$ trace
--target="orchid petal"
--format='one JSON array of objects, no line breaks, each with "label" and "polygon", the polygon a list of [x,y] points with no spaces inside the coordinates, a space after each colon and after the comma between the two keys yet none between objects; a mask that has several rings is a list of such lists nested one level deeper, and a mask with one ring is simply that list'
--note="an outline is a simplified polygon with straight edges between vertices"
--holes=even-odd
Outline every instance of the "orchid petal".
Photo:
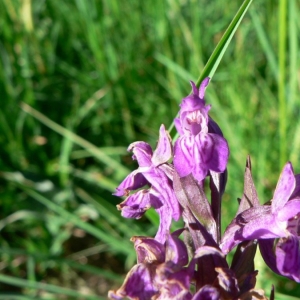
[{"label": "orchid petal", "polygon": [[211,255],[218,256],[223,259],[225,260],[225,255],[218,249],[214,247],[208,246],[201,246],[203,247],[199,247],[195,252],[194,258],[200,258],[204,256]]},{"label": "orchid petal", "polygon": [[169,134],[165,129],[164,125],[161,125],[159,139],[156,150],[154,152],[152,158],[152,162],[155,167],[162,164],[167,162],[172,156],[172,145],[171,138]]},{"label": "orchid petal", "polygon": [[209,77],[206,77],[201,83],[199,90],[199,98],[202,99],[203,99],[205,94],[205,90],[209,83],[210,79]]},{"label": "orchid petal", "polygon": [[166,176],[169,180],[173,181],[173,176],[174,170],[173,165],[169,164],[163,164],[159,166],[158,165],[158,169],[162,171]]},{"label": "orchid petal", "polygon": [[157,232],[155,236],[155,239],[161,243],[163,243],[166,241],[168,233],[170,229],[172,221],[172,216],[170,212],[171,210],[169,206],[167,205],[163,205],[161,208],[155,210],[159,214],[160,220],[159,227]]},{"label": "orchid petal", "polygon": [[127,196],[129,193],[129,191],[138,189],[146,185],[148,182],[140,171],[141,170],[137,169],[129,174],[121,183],[116,189],[116,192],[113,194],[116,196]]},{"label": "orchid petal", "polygon": [[221,299],[219,291],[214,287],[209,285],[205,285],[196,293],[192,299],[193,300],[219,300]]},{"label": "orchid petal", "polygon": [[287,202],[285,206],[279,211],[278,210],[277,219],[280,221],[286,221],[295,217],[300,213],[300,199],[298,198],[299,199],[294,199]]},{"label": "orchid petal", "polygon": [[137,254],[137,262],[140,263],[147,263],[149,264],[154,262],[157,263],[163,263],[165,260],[165,249],[164,245],[160,243],[156,240],[154,238],[146,237],[140,237],[136,236],[131,238],[131,241],[134,242],[134,246]]},{"label": "orchid petal", "polygon": [[156,277],[155,279],[156,287],[159,291],[159,296],[157,299],[163,300],[167,299],[182,300],[191,300],[193,295],[189,292],[189,288],[191,277],[191,275],[188,269],[182,269],[176,272],[176,269],[178,269],[177,265],[170,262],[166,262],[166,263],[159,265],[156,270]]},{"label": "orchid petal", "polygon": [[151,162],[152,152],[151,146],[147,143],[145,142],[140,141],[132,143],[128,148],[128,151],[132,151],[134,155],[133,154],[133,159],[136,159],[140,167],[147,167],[151,166]]},{"label": "orchid petal", "polygon": [[183,131],[181,122],[180,118],[175,118],[174,120],[174,124],[177,131],[178,131],[179,135],[184,135],[184,131]]},{"label": "orchid petal", "polygon": [[199,91],[194,82],[192,81],[190,81],[190,83],[192,87],[192,94],[199,96]]},{"label": "orchid petal", "polygon": [[222,292],[229,296],[232,299],[237,299],[237,296],[239,292],[238,282],[233,271],[228,268],[216,268],[216,272],[218,273],[217,279],[218,277],[218,283],[220,287],[223,291]]},{"label": "orchid petal", "polygon": [[220,128],[216,122],[209,116],[208,119],[208,127],[209,133],[214,133],[218,135],[223,137],[223,134]]},{"label": "orchid petal", "polygon": [[296,176],[295,174],[296,186],[293,192],[293,193],[290,198],[291,199],[298,197],[300,197],[300,174],[297,174]]},{"label": "orchid petal", "polygon": [[291,235],[284,239],[280,239],[276,246],[276,256],[277,266],[280,274],[292,279],[296,281],[296,282],[300,282],[300,250],[299,237]]},{"label": "orchid petal", "polygon": [[144,214],[151,206],[150,201],[149,194],[148,190],[141,190],[136,193],[131,195],[118,205],[117,204],[117,209],[122,211],[122,216],[126,218],[133,218],[137,219],[141,218]]},{"label": "orchid petal", "polygon": [[123,284],[117,291],[109,291],[108,297],[114,299],[122,299],[126,297],[130,299],[148,300],[158,292],[154,286],[152,280],[152,276],[150,268],[144,264],[137,264],[129,271]]},{"label": "orchid petal", "polygon": [[174,148],[174,166],[180,177],[182,177],[186,176],[192,172],[193,164],[193,151],[194,137],[192,136],[183,136],[178,139],[175,143]]},{"label": "orchid petal", "polygon": [[148,180],[151,184],[152,188],[152,192],[151,193],[161,200],[161,202],[169,208],[168,212],[173,217],[175,221],[178,221],[181,215],[180,207],[177,199],[175,196],[173,188],[172,183],[164,173],[160,171],[161,170],[157,168],[153,168],[152,170],[148,172],[144,172],[144,175]]},{"label": "orchid petal", "polygon": [[242,294],[239,298],[239,300],[274,300],[274,297],[272,298],[271,294],[269,299],[265,295],[265,294],[264,290],[260,289],[252,289]]},{"label": "orchid petal", "polygon": [[166,261],[171,261],[175,264],[180,266],[184,266],[188,264],[188,255],[185,243],[177,237],[173,235],[168,235],[168,237],[166,243]]},{"label": "orchid petal", "polygon": [[[259,206],[248,209],[236,216],[230,224],[226,229],[220,245],[222,252],[226,254],[232,250],[236,245],[243,241],[248,240],[260,238],[275,238],[279,236],[276,231],[278,227],[274,228],[274,217],[270,213],[271,209],[270,206]],[[276,233],[271,234],[270,230],[272,230]],[[284,234],[280,229],[281,234]],[[267,236],[272,235],[269,237]]]},{"label": "orchid petal", "polygon": [[294,175],[293,168],[290,162],[288,162],[284,167],[282,171],[275,190],[272,202],[272,212],[274,212],[280,210],[286,203],[289,199],[293,192],[295,188],[296,184],[295,176]]},{"label": "orchid petal", "polygon": [[274,243],[275,239],[264,239],[258,241],[260,250],[260,252],[265,262],[272,271],[278,274],[280,274],[280,273],[277,267],[276,258],[275,254],[273,250],[274,246]]},{"label": "orchid petal", "polygon": [[[266,239],[284,237],[286,234],[286,223],[278,222],[277,217],[269,213],[268,207],[264,206],[259,207],[254,207],[247,210],[239,215],[245,220],[249,220],[243,227],[236,235],[236,238],[240,240]],[[256,213],[256,217],[255,215],[250,222],[251,217]]]},{"label": "orchid petal", "polygon": [[180,105],[180,118],[182,121],[182,113],[189,112],[196,110],[202,109],[205,105],[205,103],[204,99],[199,98],[198,93],[196,94],[193,93],[182,99],[182,103]]},{"label": "orchid petal", "polygon": [[200,133],[196,135],[194,140],[195,142],[193,149],[193,155],[195,163],[195,167],[193,171],[193,174],[198,181],[203,180],[209,170],[217,172],[223,172],[226,168],[229,152],[227,143],[225,139],[215,134],[206,134]]}]

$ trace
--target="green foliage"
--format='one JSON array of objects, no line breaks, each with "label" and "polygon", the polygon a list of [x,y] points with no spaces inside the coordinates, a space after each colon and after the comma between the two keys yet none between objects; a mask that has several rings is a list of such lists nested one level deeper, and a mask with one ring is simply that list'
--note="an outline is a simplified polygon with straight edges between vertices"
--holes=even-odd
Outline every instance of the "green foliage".
[{"label": "green foliage", "polygon": [[[107,290],[119,284],[123,275],[134,262],[135,255],[129,240],[132,235],[154,235],[157,221],[151,211],[141,221],[123,219],[114,206],[120,201],[111,194],[119,182],[135,165],[126,151],[127,145],[136,140],[144,140],[155,146],[160,124],[170,125],[176,115],[181,98],[191,91],[188,81],[197,79],[241,4],[236,1],[215,0],[123,1],[76,0],[58,1],[5,0],[0,2],[0,93],[1,97],[0,126],[0,232],[0,270],[0,299],[95,299],[96,295],[106,296]],[[300,141],[299,44],[299,4],[296,0],[278,1],[266,0],[253,2],[231,41],[207,90],[207,101],[212,104],[212,116],[221,127],[230,145],[229,179],[223,206],[224,226],[236,212],[237,206],[236,198],[241,196],[243,172],[247,154],[251,155],[254,176],[261,202],[266,202],[271,198],[278,176],[285,160],[292,160],[296,173],[300,173],[299,161]],[[269,291],[272,283],[280,293],[298,296],[300,287],[261,269],[258,285]],[[257,260],[258,269],[264,268]]]}]

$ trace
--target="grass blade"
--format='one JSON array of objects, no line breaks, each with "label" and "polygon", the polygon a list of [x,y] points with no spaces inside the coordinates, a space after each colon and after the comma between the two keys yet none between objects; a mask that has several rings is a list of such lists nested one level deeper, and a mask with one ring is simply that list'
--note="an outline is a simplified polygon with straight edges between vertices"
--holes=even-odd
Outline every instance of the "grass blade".
[{"label": "grass blade", "polygon": [[32,116],[56,132],[69,139],[75,143],[83,148],[97,159],[103,163],[108,165],[116,171],[116,178],[119,180],[123,179],[129,172],[129,170],[104,153],[91,143],[79,136],[60,125],[51,120],[43,114],[39,112],[30,106],[25,103],[21,103],[21,107],[24,111]]},{"label": "grass blade", "polygon": [[74,290],[69,289],[60,287],[55,285],[47,284],[39,282],[34,282],[23,279],[5,275],[1,274],[0,275],[0,282],[20,287],[37,289],[39,290],[43,290],[52,293],[64,295],[77,298],[94,300],[98,299],[107,299],[102,297],[97,296],[83,295],[80,293]]},{"label": "grass blade", "polygon": [[122,282],[123,280],[122,276],[111,271],[99,268],[91,265],[79,263],[72,259],[64,258],[60,258],[39,253],[36,252],[32,253],[26,251],[22,249],[16,249],[12,248],[0,247],[0,254],[15,256],[22,256],[31,257],[38,262],[43,261],[52,261],[58,264],[66,264],[70,267],[76,270],[96,275],[97,276],[112,280],[116,282]]},{"label": "grass blade", "polygon": [[255,10],[250,10],[249,13],[252,20],[252,22],[256,31],[257,36],[261,45],[265,55],[266,55],[269,65],[275,79],[279,78],[278,77],[278,65],[276,57],[271,44],[268,37],[268,33],[266,31],[263,27],[261,20]]},{"label": "grass blade", "polygon": [[119,240],[110,236],[101,230],[95,227],[88,223],[84,222],[79,218],[75,215],[69,212],[60,206],[46,198],[42,195],[28,188],[22,187],[26,193],[39,202],[46,206],[50,210],[55,212],[67,221],[74,223],[77,226],[82,229],[111,246],[111,249],[122,253],[131,256],[133,252],[130,241],[126,247],[126,241]]},{"label": "grass blade", "polygon": [[287,159],[287,140],[286,136],[287,132],[287,116],[286,93],[285,89],[286,73],[286,50],[287,40],[286,42],[287,34],[287,0],[279,0],[279,10],[278,33],[278,50],[279,68],[278,85],[279,117],[279,135],[280,139],[279,144],[280,153],[279,168],[281,168],[285,163]]},{"label": "grass blade", "polygon": [[204,78],[208,77],[212,78],[230,42],[242,20],[253,0],[245,0],[241,6],[237,13],[229,25],[224,34],[211,55],[201,74],[196,83],[198,87]]}]

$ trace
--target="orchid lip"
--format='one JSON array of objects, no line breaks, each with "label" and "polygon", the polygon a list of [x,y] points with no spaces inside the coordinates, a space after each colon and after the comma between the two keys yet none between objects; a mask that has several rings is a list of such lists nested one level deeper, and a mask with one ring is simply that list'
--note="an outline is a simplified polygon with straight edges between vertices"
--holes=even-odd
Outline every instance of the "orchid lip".
[{"label": "orchid lip", "polygon": [[196,110],[191,112],[186,116],[188,124],[190,124],[195,123],[200,124],[202,120],[202,115],[200,110]]}]

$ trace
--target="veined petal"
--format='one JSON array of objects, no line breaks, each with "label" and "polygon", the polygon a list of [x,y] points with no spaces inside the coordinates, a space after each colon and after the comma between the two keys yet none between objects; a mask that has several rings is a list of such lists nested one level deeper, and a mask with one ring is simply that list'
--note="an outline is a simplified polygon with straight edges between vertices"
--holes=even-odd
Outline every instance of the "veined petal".
[{"label": "veined petal", "polygon": [[179,135],[184,135],[184,133],[181,122],[180,118],[175,118],[174,120],[174,124],[177,131],[178,131]]},{"label": "veined petal", "polygon": [[230,299],[237,299],[237,296],[239,292],[238,282],[234,273],[231,269],[227,268],[221,268],[219,267],[215,269],[218,274],[218,277],[217,275],[219,285],[222,290],[222,294],[227,296],[229,300]]},{"label": "veined petal", "polygon": [[195,136],[195,143],[193,149],[193,154],[195,165],[193,172],[193,174],[198,181],[203,180],[209,170],[217,172],[223,172],[226,168],[229,155],[229,149],[226,140],[222,137],[216,134],[210,134],[200,133]]},{"label": "veined petal", "polygon": [[147,181],[139,169],[137,169],[129,174],[121,183],[116,189],[116,192],[113,194],[116,196],[127,196],[129,193],[129,191],[138,189],[144,186],[148,183]]},{"label": "veined petal", "polygon": [[168,213],[173,217],[175,221],[178,221],[181,215],[180,206],[177,199],[176,199],[172,184],[172,183],[162,170],[158,168],[154,168],[148,172],[144,172],[144,175],[151,185],[152,189],[151,190],[151,194],[157,197],[161,201],[163,205],[168,207]]},{"label": "veined petal", "polygon": [[155,167],[167,162],[172,156],[173,152],[171,138],[169,134],[165,129],[164,125],[161,125],[160,130],[159,138],[156,150],[154,152],[152,158],[152,162]]},{"label": "veined petal", "polygon": [[299,199],[294,199],[287,202],[285,206],[278,211],[277,218],[280,221],[286,221],[295,217],[298,218],[300,217],[296,216],[300,213],[300,199],[298,198]]},{"label": "veined petal", "polygon": [[178,300],[189,300],[193,297],[189,291],[190,282],[191,278],[191,274],[187,268],[183,268],[177,272],[178,267],[171,262],[166,262],[166,263],[159,265],[156,271],[156,276],[155,281],[156,287],[159,291],[159,296],[157,299],[163,300],[167,299]]},{"label": "veined petal", "polygon": [[275,239],[264,239],[258,241],[261,254],[265,262],[272,271],[278,274],[280,274],[280,273],[277,267],[276,258],[274,251],[274,243]]},{"label": "veined petal", "polygon": [[237,232],[241,229],[241,225],[236,223],[237,222],[232,222],[226,229],[226,230],[220,244],[220,248],[224,254],[228,254],[233,248],[241,242],[241,241],[236,238],[235,236],[236,232]]},{"label": "veined petal", "polygon": [[276,255],[277,267],[281,275],[285,276],[294,280],[297,282],[300,282],[300,242],[298,236],[291,235],[286,238],[280,239],[276,246]]},{"label": "veined petal", "polygon": [[166,241],[168,234],[169,233],[172,221],[172,216],[170,212],[171,208],[167,205],[163,205],[163,206],[157,209],[156,210],[159,215],[160,219],[160,222],[158,230],[155,237],[156,240],[163,244]]},{"label": "veined petal", "polygon": [[280,210],[286,203],[288,201],[294,190],[296,185],[296,182],[292,165],[289,161],[284,167],[282,171],[275,190],[272,202],[272,212],[274,212]]},{"label": "veined petal", "polygon": [[192,299],[193,300],[219,300],[221,299],[219,291],[214,287],[209,285],[205,285],[196,293]]},{"label": "veined petal", "polygon": [[151,146],[147,143],[145,142],[140,141],[132,143],[128,148],[128,151],[132,151],[133,153],[133,159],[137,160],[138,163],[140,167],[147,167],[151,166],[151,164],[152,150]]},{"label": "veined petal", "polygon": [[210,79],[209,77],[206,77],[201,83],[199,90],[199,98],[203,99],[205,94],[205,90],[209,83]]},{"label": "veined petal", "polygon": [[148,265],[144,264],[137,264],[129,271],[123,284],[117,291],[109,291],[108,297],[112,299],[122,299],[126,297],[133,300],[135,299],[144,300],[148,300],[159,291],[154,287],[153,282],[153,275],[150,266],[148,269]]},{"label": "veined petal", "polygon": [[146,211],[151,207],[150,199],[148,190],[141,190],[136,193],[131,195],[118,205],[117,204],[117,209],[122,211],[122,216],[126,218],[133,218],[137,219],[141,218]]},{"label": "veined petal", "polygon": [[174,168],[172,164],[163,164],[158,167],[158,169],[162,171],[168,178],[169,179],[172,181],[173,181]]},{"label": "veined petal", "polygon": [[218,135],[223,137],[223,134],[220,128],[216,122],[209,116],[208,123],[208,131],[209,133],[213,133],[218,134]]},{"label": "veined petal", "polygon": [[137,254],[137,259],[138,263],[163,263],[165,260],[165,249],[164,245],[160,243],[156,240],[154,238],[146,237],[141,237],[135,236],[131,238],[131,241],[134,242],[134,246]]},{"label": "veined petal", "polygon": [[176,236],[171,234],[170,236],[169,234],[166,243],[166,261],[171,261],[176,265],[182,267],[188,264],[188,254],[187,249],[185,243]]},{"label": "veined petal", "polygon": [[263,206],[259,207],[253,207],[247,210],[240,214],[241,217],[249,220],[256,211],[256,216],[251,220],[243,226],[243,227],[238,233],[237,231],[236,237],[241,240],[265,239],[269,239],[282,237],[286,236],[287,232],[286,228],[287,226],[287,222],[281,222],[277,219],[275,215],[268,213],[268,208]]},{"label": "veined petal", "polygon": [[[218,256],[219,257],[225,261],[225,255],[218,249],[214,247],[208,246],[202,246],[198,248],[197,249],[195,252],[194,258],[199,258],[208,255]],[[226,263],[225,264],[226,266]]]},{"label": "veined petal", "polygon": [[179,113],[181,121],[183,118],[182,114],[184,114],[184,113],[196,110],[201,109],[205,106],[205,102],[204,100],[199,98],[198,95],[191,94],[193,95],[189,95],[183,99],[181,104],[180,105],[180,109]]},{"label": "veined petal", "polygon": [[298,175],[295,175],[296,185],[292,195],[291,195],[290,199],[297,198],[295,197],[300,197],[300,174],[296,174]]},{"label": "veined petal", "polygon": [[280,228],[275,219],[274,215],[271,214],[271,206],[259,206],[250,208],[237,215],[226,229],[220,245],[222,252],[226,254],[232,250],[236,245],[243,241],[248,240],[264,238],[275,238],[285,236],[286,232],[285,228]]},{"label": "veined petal", "polygon": [[167,299],[178,300],[190,300],[192,299],[192,295],[187,288],[182,290],[181,286],[173,281],[172,284],[168,285],[169,286],[164,286],[160,289],[158,298],[154,299],[157,300],[163,300]]},{"label": "veined petal", "polygon": [[181,136],[183,137],[179,137],[174,146],[174,160],[173,160],[175,168],[180,177],[183,177],[189,175],[192,171],[194,165],[193,154],[194,137],[192,136]]},{"label": "veined petal", "polygon": [[190,81],[190,83],[192,87],[192,94],[199,96],[199,91],[194,82],[192,81]]},{"label": "veined petal", "polygon": [[265,294],[264,290],[260,289],[252,289],[248,291],[239,296],[239,300],[265,300],[274,299],[274,297],[270,296],[270,298],[267,298],[265,295]]}]

